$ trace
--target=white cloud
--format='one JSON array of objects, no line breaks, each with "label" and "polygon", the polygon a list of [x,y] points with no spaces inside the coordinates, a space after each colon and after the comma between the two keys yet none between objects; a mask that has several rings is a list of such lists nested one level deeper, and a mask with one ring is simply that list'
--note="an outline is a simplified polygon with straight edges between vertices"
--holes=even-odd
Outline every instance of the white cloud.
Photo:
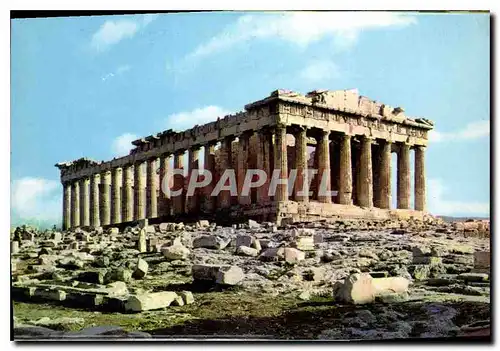
[{"label": "white cloud", "polygon": [[440,132],[432,129],[429,133],[429,140],[432,142],[437,142],[456,141],[477,139],[482,137],[489,136],[490,132],[490,121],[476,121],[468,124],[463,129],[452,132]]},{"label": "white cloud", "polygon": [[26,220],[53,220],[55,224],[60,219],[62,208],[61,190],[59,182],[42,178],[25,177],[13,181],[11,191],[11,203],[13,212],[21,219]]},{"label": "white cloud", "polygon": [[91,47],[97,51],[103,51],[124,39],[133,37],[140,29],[144,28],[155,19],[156,19],[157,15],[142,15],[142,22],[135,19],[124,19],[115,21],[109,20],[104,23],[92,37],[91,42]]},{"label": "white cloud", "polygon": [[217,106],[210,105],[202,108],[198,108],[194,110],[188,112],[184,112],[173,114],[167,117],[166,123],[168,128],[180,131],[193,127],[195,125],[201,125],[209,122],[214,121],[219,117],[223,117],[231,113],[229,111]]},{"label": "white cloud", "polygon": [[329,60],[317,60],[309,63],[304,69],[300,71],[299,76],[302,79],[312,83],[316,83],[321,81],[330,80],[338,77],[340,73],[337,65],[333,62]]},{"label": "white cloud", "polygon": [[139,137],[136,135],[129,133],[124,133],[113,140],[112,145],[112,151],[113,155],[119,157],[124,156],[129,154],[129,152],[133,147],[134,146],[130,143],[133,141],[138,139]]},{"label": "white cloud", "polygon": [[436,215],[466,215],[489,216],[490,211],[490,207],[489,203],[466,201],[461,201],[447,200],[446,195],[447,189],[444,183],[441,179],[431,179],[433,178],[427,180],[427,199],[429,212]]},{"label": "white cloud", "polygon": [[251,15],[240,16],[236,22],[228,26],[225,30],[199,46],[187,57],[191,59],[203,57],[228,48],[240,42],[258,39],[276,38],[304,48],[310,44],[329,36],[339,48],[345,48],[354,45],[360,32],[379,28],[392,27],[403,27],[417,22],[415,16],[390,12],[290,12],[292,13]]},{"label": "white cloud", "polygon": [[113,72],[108,73],[102,77],[101,78],[102,81],[105,81],[113,77],[121,75],[129,71],[130,71],[131,67],[130,65],[121,65]]}]

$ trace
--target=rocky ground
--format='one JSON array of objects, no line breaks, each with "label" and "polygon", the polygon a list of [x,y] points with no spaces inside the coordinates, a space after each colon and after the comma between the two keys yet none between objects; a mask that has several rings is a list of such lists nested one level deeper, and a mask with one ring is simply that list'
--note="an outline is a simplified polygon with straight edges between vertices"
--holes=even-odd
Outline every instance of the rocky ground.
[{"label": "rocky ground", "polygon": [[489,247],[489,229],[479,222],[456,224],[431,219],[426,222],[408,221],[395,222],[339,221],[333,224],[321,223],[287,225],[279,229],[274,224],[252,222],[223,228],[204,220],[190,226],[181,223],[141,224],[120,231],[116,228],[42,232],[26,226],[18,227],[11,235],[13,322],[14,339],[35,338],[39,339],[103,337],[122,338],[191,337],[301,339],[327,340],[348,339],[384,339],[477,336],[489,335],[490,304]]}]

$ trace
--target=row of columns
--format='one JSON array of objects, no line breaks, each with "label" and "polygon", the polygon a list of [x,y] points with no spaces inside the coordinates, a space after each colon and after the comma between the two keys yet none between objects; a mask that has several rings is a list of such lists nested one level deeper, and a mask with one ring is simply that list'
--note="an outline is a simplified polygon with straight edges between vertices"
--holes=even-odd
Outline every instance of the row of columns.
[{"label": "row of columns", "polygon": [[[182,196],[174,196],[171,200],[164,195],[155,173],[159,167],[160,183],[168,172],[169,159],[173,156],[173,169],[183,169],[185,150],[178,150],[172,155],[168,154],[115,169],[70,183],[64,183],[63,202],[63,227],[94,226],[114,224],[147,218],[154,218],[164,214],[177,214],[194,211],[212,212],[217,208],[229,208],[234,200],[229,190],[221,191],[217,198],[210,196],[218,177],[216,170],[230,169],[235,163],[238,188],[237,202],[241,205],[252,204],[252,196],[240,194],[249,164],[251,131],[239,137],[236,163],[232,161],[234,137],[226,137],[221,141],[218,168],[215,163],[215,141],[204,146],[204,167],[215,175],[211,183],[194,196],[186,197],[185,178],[182,174],[173,177],[173,189],[182,189]],[[285,201],[289,198],[288,182],[278,182],[274,196],[271,200],[268,191],[273,170],[279,170],[280,179],[288,179],[287,132],[286,126],[277,126],[274,130],[264,129],[257,131],[256,168],[265,171],[268,176],[265,183],[255,190],[255,202],[264,203],[270,200]],[[363,207],[373,207],[374,194],[372,160],[372,139],[363,135],[361,143],[356,191],[358,204]],[[338,204],[353,205],[353,178],[351,136],[343,133],[338,144],[339,151],[338,176]],[[309,193],[300,191],[309,182],[308,175],[307,129],[303,127],[294,127],[296,143],[295,164],[290,166],[298,170],[292,195],[295,201],[309,202]],[[385,140],[380,147],[377,172],[376,207],[389,209],[391,193],[391,143]],[[401,144],[398,157],[397,172],[397,208],[410,209],[410,145]],[[330,132],[322,130],[317,138],[317,159],[318,177],[327,191],[331,190],[331,168]],[[415,209],[423,211],[425,206],[424,147],[415,146]],[[188,150],[188,180],[193,169],[199,168],[200,145]],[[332,197],[319,194],[316,200],[325,203],[332,203]],[[146,178],[142,173],[146,163]]]}]

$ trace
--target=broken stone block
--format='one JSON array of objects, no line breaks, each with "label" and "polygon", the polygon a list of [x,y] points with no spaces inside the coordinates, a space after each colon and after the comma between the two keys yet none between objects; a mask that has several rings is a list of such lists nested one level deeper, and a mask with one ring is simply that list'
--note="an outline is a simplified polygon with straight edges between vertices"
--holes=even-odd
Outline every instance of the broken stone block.
[{"label": "broken stone block", "polygon": [[51,239],[58,242],[61,241],[62,241],[62,233],[58,232],[53,232],[51,235]]},{"label": "broken stone block", "polygon": [[489,276],[485,273],[460,273],[457,278],[463,280],[467,282],[484,282],[488,281]]},{"label": "broken stone block", "polygon": [[133,277],[136,279],[143,279],[146,275],[148,271],[148,263],[144,260],[140,258],[138,258],[135,270],[133,274]]},{"label": "broken stone block", "polygon": [[119,281],[106,285],[106,292],[108,293],[108,297],[113,298],[128,295],[129,292],[126,283]]},{"label": "broken stone block", "polygon": [[247,256],[254,257],[258,256],[258,250],[245,246],[240,246],[236,249],[236,253],[243,256]]},{"label": "broken stone block", "polygon": [[235,266],[222,266],[218,271],[216,275],[216,283],[222,285],[236,285],[244,279],[244,274],[243,270],[239,267]]},{"label": "broken stone block", "polygon": [[173,306],[184,306],[185,304],[181,296],[177,296],[173,302],[172,303]]},{"label": "broken stone block", "polygon": [[262,249],[262,247],[260,241],[261,240],[255,239],[253,242],[251,247],[255,248],[259,253]]},{"label": "broken stone block", "polygon": [[180,291],[182,292],[178,293],[182,298],[185,304],[191,304],[195,302],[194,297],[192,293],[193,292],[187,291]]},{"label": "broken stone block", "polygon": [[408,287],[410,283],[408,279],[401,277],[388,277],[386,278],[376,278],[372,279],[372,285],[375,295],[380,295],[388,293],[403,293],[408,291]]},{"label": "broken stone block", "polygon": [[207,220],[200,220],[197,222],[197,226],[200,228],[206,228],[210,227],[210,222]]},{"label": "broken stone block", "polygon": [[337,282],[334,286],[334,292],[336,299],[346,303],[361,304],[372,303],[375,299],[375,291],[372,283],[373,279],[368,273],[354,273],[345,278],[344,282]]},{"label": "broken stone block", "polygon": [[312,237],[297,237],[293,243],[292,242],[293,247],[299,249],[299,250],[310,251],[314,250],[314,238]]},{"label": "broken stone block", "polygon": [[62,290],[53,289],[37,288],[36,288],[34,292],[34,293],[33,297],[45,300],[58,301],[64,301],[66,298],[66,292]]},{"label": "broken stone block", "polygon": [[258,259],[260,259],[264,261],[277,261],[280,259],[284,258],[284,248],[267,248],[266,250],[262,252]]},{"label": "broken stone block", "polygon": [[11,254],[17,254],[19,251],[19,241],[11,241],[10,247],[11,249]]},{"label": "broken stone block", "polygon": [[105,282],[111,282],[118,281],[127,282],[131,279],[132,275],[132,271],[128,269],[119,267],[121,268],[119,268],[113,271],[109,271],[106,275],[105,278]]},{"label": "broken stone block", "polygon": [[101,271],[95,271],[83,272],[78,275],[77,280],[81,282],[85,282],[97,284],[104,284],[105,278],[107,271],[103,270],[99,270]]},{"label": "broken stone block", "polygon": [[257,229],[261,227],[259,223],[254,220],[249,219],[248,222],[248,227],[251,229]]},{"label": "broken stone block", "polygon": [[193,265],[192,270],[193,279],[196,280],[207,281],[211,281],[223,285],[234,285],[240,282],[244,278],[244,274],[241,268],[236,266],[224,265],[199,264],[197,265]]},{"label": "broken stone block", "polygon": [[169,260],[184,260],[188,258],[190,253],[190,250],[184,246],[179,244],[175,245],[174,245],[167,247],[162,247],[161,250],[163,256]]},{"label": "broken stone block", "polygon": [[440,257],[423,256],[419,256],[415,257],[414,255],[413,260],[413,264],[421,264],[435,266],[433,265],[438,265],[442,263],[442,258]]},{"label": "broken stone block", "polygon": [[222,238],[218,237],[214,235],[204,235],[194,239],[193,243],[193,247],[196,248],[222,249],[223,249],[229,244],[230,240],[226,240]]},{"label": "broken stone block", "polygon": [[253,237],[249,235],[237,235],[236,240],[235,246],[237,248],[241,246],[251,247],[253,241]]},{"label": "broken stone block", "polygon": [[169,306],[179,296],[174,292],[163,291],[163,292],[150,293],[146,293],[135,295],[130,296],[127,300],[124,307],[126,311],[138,312],[150,310],[154,310],[164,308]]},{"label": "broken stone block", "polygon": [[216,275],[218,271],[221,266],[220,265],[204,264],[196,264],[192,266],[192,275],[194,280],[198,280],[211,281],[215,280]]},{"label": "broken stone block", "polygon": [[485,269],[489,269],[490,267],[490,251],[476,251],[474,254],[474,268]]},{"label": "broken stone block", "polygon": [[138,239],[137,243],[137,247],[138,251],[142,253],[147,252],[147,236],[146,231],[144,228],[140,230]]},{"label": "broken stone block", "polygon": [[284,248],[284,259],[286,262],[293,263],[300,261],[305,259],[305,253],[297,249],[293,248]]}]

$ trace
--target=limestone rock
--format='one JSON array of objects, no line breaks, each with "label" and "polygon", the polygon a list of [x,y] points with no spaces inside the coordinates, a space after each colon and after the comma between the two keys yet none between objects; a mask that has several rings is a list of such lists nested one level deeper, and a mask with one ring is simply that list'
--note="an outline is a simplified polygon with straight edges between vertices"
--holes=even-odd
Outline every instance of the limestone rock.
[{"label": "limestone rock", "polygon": [[235,245],[237,249],[238,247],[242,246],[251,247],[253,242],[254,241],[252,236],[248,235],[239,235],[236,237],[236,241]]},{"label": "limestone rock", "polygon": [[372,303],[375,299],[375,291],[372,283],[373,279],[369,274],[365,273],[356,273],[350,275],[346,277],[343,283],[338,284],[334,291],[337,299],[345,303],[360,304]]},{"label": "limestone rock", "polygon": [[236,253],[240,255],[254,257],[258,256],[258,250],[245,246],[239,246],[236,251]]},{"label": "limestone rock", "polygon": [[187,291],[181,291],[181,292],[177,294],[183,299],[185,305],[190,304],[191,304],[195,302],[194,297],[192,293],[193,292]]},{"label": "limestone rock", "polygon": [[244,274],[243,270],[239,267],[235,266],[222,266],[218,271],[216,277],[216,283],[222,285],[236,285],[244,279]]},{"label": "limestone rock", "polygon": [[184,246],[180,244],[176,244],[178,245],[174,245],[167,247],[163,247],[161,250],[163,256],[169,260],[184,260],[188,258],[190,253],[190,250]]},{"label": "limestone rock", "polygon": [[213,235],[204,235],[194,239],[193,243],[193,247],[196,248],[200,248],[219,249],[223,249],[229,244],[230,240],[226,240],[217,236]]},{"label": "limestone rock", "polygon": [[175,292],[162,291],[164,292],[149,293],[145,293],[137,295],[133,295],[128,298],[125,304],[125,311],[139,312],[143,311],[159,309],[167,307],[174,301],[179,297]]},{"label": "limestone rock", "polygon": [[403,293],[408,291],[408,287],[410,283],[408,279],[401,277],[389,277],[387,278],[374,278],[372,281],[372,285],[375,295],[380,295],[388,293]]},{"label": "limestone rock", "polygon": [[284,259],[286,262],[293,263],[304,260],[305,258],[305,253],[297,249],[293,248],[285,248],[284,251]]},{"label": "limestone rock", "polygon": [[140,258],[138,258],[135,270],[133,274],[133,277],[137,279],[143,279],[146,275],[148,271],[148,263],[144,260]]}]

